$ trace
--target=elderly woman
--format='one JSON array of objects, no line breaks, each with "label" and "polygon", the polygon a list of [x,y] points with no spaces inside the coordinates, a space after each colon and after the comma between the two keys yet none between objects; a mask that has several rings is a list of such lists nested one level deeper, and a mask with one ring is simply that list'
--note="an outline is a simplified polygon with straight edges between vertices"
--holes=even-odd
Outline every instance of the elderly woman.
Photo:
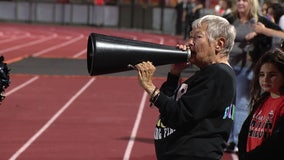
[{"label": "elderly woman", "polygon": [[[167,80],[163,83],[160,89],[154,84],[152,78],[156,69],[154,65],[150,62],[143,62],[136,65],[138,73],[138,79],[141,86],[150,96],[150,101],[159,111],[160,115],[155,128],[154,133],[156,155],[158,160],[221,160],[224,147],[228,139],[233,122],[232,118],[233,114],[235,98],[235,74],[229,63],[229,54],[233,46],[236,34],[235,29],[227,20],[219,16],[213,15],[208,15],[198,19],[193,22],[187,45],[176,45],[179,49],[191,51],[191,56],[188,63],[173,64],[168,74]],[[181,81],[180,77],[181,73],[190,63],[195,65],[201,69],[184,81]]]}]

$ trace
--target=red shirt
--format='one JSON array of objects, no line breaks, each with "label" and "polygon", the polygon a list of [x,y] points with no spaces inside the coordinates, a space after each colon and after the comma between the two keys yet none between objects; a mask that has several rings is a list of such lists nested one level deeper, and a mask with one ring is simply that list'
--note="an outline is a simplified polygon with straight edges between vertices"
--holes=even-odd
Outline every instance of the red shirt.
[{"label": "red shirt", "polygon": [[274,98],[270,97],[265,101],[263,105],[258,108],[253,115],[253,117],[250,123],[248,138],[247,145],[247,151],[251,151],[252,150],[261,144],[265,139],[271,135],[274,127],[276,123],[280,116],[284,114],[284,96],[280,96],[282,97]]}]

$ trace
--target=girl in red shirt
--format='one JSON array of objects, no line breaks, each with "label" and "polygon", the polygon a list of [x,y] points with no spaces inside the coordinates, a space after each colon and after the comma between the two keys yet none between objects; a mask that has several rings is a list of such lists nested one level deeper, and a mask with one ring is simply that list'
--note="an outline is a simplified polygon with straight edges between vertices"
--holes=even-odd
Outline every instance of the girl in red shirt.
[{"label": "girl in red shirt", "polygon": [[276,157],[282,157],[282,153],[284,144],[284,53],[281,49],[277,49],[273,51],[269,51],[260,58],[257,62],[254,68],[254,76],[252,82],[250,108],[251,106],[251,113],[243,124],[241,131],[239,135],[239,160],[263,160],[268,159],[273,160],[278,158]]}]

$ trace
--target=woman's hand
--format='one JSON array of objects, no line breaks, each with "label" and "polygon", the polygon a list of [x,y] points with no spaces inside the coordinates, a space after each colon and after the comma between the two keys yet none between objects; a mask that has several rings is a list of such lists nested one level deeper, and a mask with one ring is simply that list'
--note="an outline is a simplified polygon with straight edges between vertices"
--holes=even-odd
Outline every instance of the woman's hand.
[{"label": "woman's hand", "polygon": [[257,33],[255,32],[252,32],[248,33],[245,37],[245,38],[248,42],[249,41],[253,39],[253,38],[257,36]]},{"label": "woman's hand", "polygon": [[140,84],[145,90],[148,94],[151,94],[155,88],[155,86],[152,81],[152,78],[156,70],[156,67],[152,64],[153,63],[148,61],[146,62],[142,62],[136,65],[135,66],[138,72],[138,79]]},{"label": "woman's hand", "polygon": [[252,24],[251,27],[253,28],[254,32],[252,32],[248,33],[245,37],[245,39],[249,41],[250,40],[257,36],[257,34],[263,34],[267,35],[265,34],[266,30],[265,32],[266,28],[265,25],[260,22],[255,23],[257,24]]},{"label": "woman's hand", "polygon": [[265,25],[260,22],[255,23],[257,24],[252,25],[253,28],[256,33],[263,34],[264,30],[266,29]]}]

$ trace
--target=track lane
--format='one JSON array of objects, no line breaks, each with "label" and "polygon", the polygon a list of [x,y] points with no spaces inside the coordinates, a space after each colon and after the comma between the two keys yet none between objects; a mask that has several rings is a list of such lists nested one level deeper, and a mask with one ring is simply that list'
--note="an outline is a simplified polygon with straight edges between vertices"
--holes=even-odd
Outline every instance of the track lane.
[{"label": "track lane", "polygon": [[[44,124],[62,105],[66,101],[74,94],[74,90],[78,88],[78,84],[83,83],[82,79],[76,78],[68,79],[70,83],[67,83],[66,79],[58,77],[52,78],[44,76],[35,81],[30,85],[19,90],[11,95],[6,97],[5,106],[10,106],[4,109],[6,110],[0,114],[9,113],[10,117],[5,117],[8,119],[2,119],[6,116],[0,116],[1,126],[1,130],[8,131],[1,134],[1,137],[6,140],[7,144],[10,140],[14,140],[13,147],[9,148],[1,148],[6,146],[5,145],[0,148],[0,152],[10,153],[11,154],[14,152]],[[10,155],[4,155],[0,153],[3,158]]]}]

